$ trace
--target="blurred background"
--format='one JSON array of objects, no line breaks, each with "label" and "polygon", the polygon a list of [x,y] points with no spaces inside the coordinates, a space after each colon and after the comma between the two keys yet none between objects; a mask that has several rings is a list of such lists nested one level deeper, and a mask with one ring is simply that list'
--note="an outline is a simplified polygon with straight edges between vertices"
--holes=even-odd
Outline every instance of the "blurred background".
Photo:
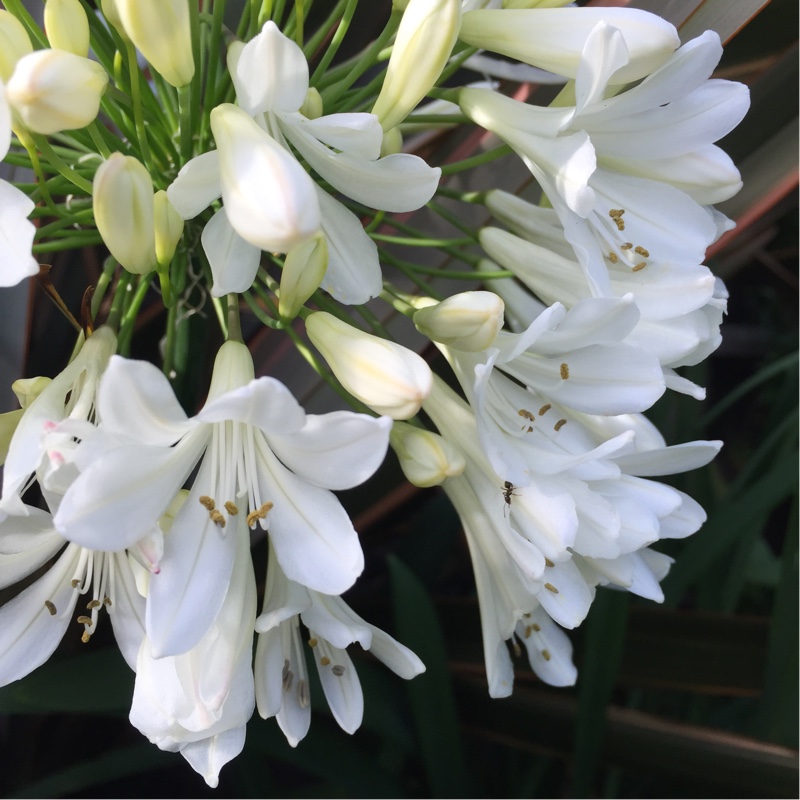
[{"label": "blurred background", "polygon": [[[712,465],[671,481],[707,508],[705,528],[689,539],[658,546],[676,558],[661,605],[601,589],[587,621],[572,635],[580,679],[573,689],[551,689],[535,679],[524,659],[518,659],[514,697],[491,701],[486,690],[478,611],[469,557],[457,517],[442,493],[406,485],[392,457],[370,483],[341,495],[362,537],[368,569],[347,598],[354,609],[413,649],[429,667],[425,674],[406,684],[357,648],[351,649],[365,692],[365,724],[352,738],[340,731],[327,710],[319,685],[312,687],[313,720],[309,736],[295,750],[288,746],[274,721],[251,720],[243,755],[223,769],[219,788],[212,792],[181,758],[152,746],[126,721],[134,677],[115,649],[110,625],[102,624],[88,647],[68,635],[53,660],[24,680],[0,690],[0,795],[14,797],[797,797],[798,776],[798,463],[798,5],[796,0],[643,0],[589,5],[629,5],[655,11],[678,25],[684,41],[711,27],[728,43],[716,76],[741,81],[751,88],[752,108],[742,124],[721,143],[743,172],[744,190],[720,208],[738,224],[710,250],[708,263],[731,292],[722,345],[705,363],[684,373],[709,392],[703,403],[669,392],[650,413],[669,443],[722,438],[726,445]],[[70,327],[33,283],[0,293],[0,399],[3,411],[16,407],[7,387],[19,376],[54,375],[63,368],[73,343]],[[259,373],[284,379],[311,411],[331,406],[314,373],[295,359],[286,339],[244,316]],[[67,305],[77,311],[84,288],[96,281],[105,254],[88,250],[52,258],[52,277]],[[207,336],[200,305],[186,320],[198,367],[186,383],[184,398],[196,397],[217,342]],[[444,133],[420,143],[420,152],[436,165],[481,144],[456,133]],[[144,312],[132,355],[156,360],[163,320]],[[518,162],[508,158],[472,180],[513,190],[521,189]],[[359,10],[359,33],[367,40],[383,26],[385,2]],[[256,575],[264,576],[265,545],[255,548]]]}]

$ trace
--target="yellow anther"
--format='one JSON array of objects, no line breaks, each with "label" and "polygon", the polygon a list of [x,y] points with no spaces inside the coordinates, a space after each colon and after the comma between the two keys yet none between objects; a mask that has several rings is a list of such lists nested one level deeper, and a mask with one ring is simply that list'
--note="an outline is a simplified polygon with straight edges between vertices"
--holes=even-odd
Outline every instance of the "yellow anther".
[{"label": "yellow anther", "polygon": [[334,665],[332,668],[332,672],[335,676],[340,677],[345,673],[345,667],[342,665]]},{"label": "yellow anther", "polygon": [[265,518],[274,505],[270,500],[262,505],[259,509],[250,512],[247,517],[246,520],[248,526],[253,527],[257,521]]},{"label": "yellow anther", "polygon": [[111,600],[108,596],[104,596],[103,603],[104,605],[108,606],[112,606],[112,602]]},{"label": "yellow anther", "polygon": [[226,525],[226,521],[222,514],[217,510],[212,510],[209,515],[211,520],[217,525],[223,529]]},{"label": "yellow anther", "polygon": [[239,511],[238,507],[231,501],[226,501],[224,506],[229,515],[234,516],[238,515]]},{"label": "yellow anther", "polygon": [[100,600],[94,599],[87,603],[86,608],[90,610],[92,610],[101,607],[102,604]]},{"label": "yellow anther", "polygon": [[619,232],[621,232],[625,230],[625,222],[621,219],[616,219],[615,222]]},{"label": "yellow anther", "polygon": [[554,426],[554,431],[557,432],[565,425],[567,424],[567,420],[562,418],[557,421]]},{"label": "yellow anther", "polygon": [[76,621],[80,624],[91,626],[94,624],[91,618],[87,616],[82,615],[78,616]]},{"label": "yellow anther", "polygon": [[634,252],[640,255],[645,258],[649,258],[650,254],[648,250],[641,246],[637,246],[634,248]]},{"label": "yellow anther", "polygon": [[322,656],[320,659],[320,665],[323,666],[327,666],[331,663],[329,658],[326,656]]},{"label": "yellow anther", "polygon": [[560,376],[562,380],[567,380],[569,377],[569,368],[567,363],[562,363],[560,366]]},{"label": "yellow anther", "polygon": [[552,567],[554,566],[554,562],[547,558],[545,558],[545,563],[546,567]]},{"label": "yellow anther", "polygon": [[529,638],[531,635],[532,631],[532,627],[529,625],[525,627],[524,634],[524,638]]},{"label": "yellow anther", "polygon": [[73,589],[74,589],[78,588],[81,582],[79,579],[72,579],[71,581],[71,585]]},{"label": "yellow anther", "polygon": [[551,655],[549,651],[545,649],[541,651],[543,657],[546,661],[550,661],[551,659]]},{"label": "yellow anther", "polygon": [[542,416],[550,410],[552,406],[549,403],[544,405],[539,409],[538,414],[540,416]]},{"label": "yellow anther", "polygon": [[549,583],[545,583],[544,588],[551,592],[555,594],[559,593],[556,587]]},{"label": "yellow anther", "polygon": [[514,654],[517,658],[521,657],[521,649],[518,642],[515,638],[511,640]]},{"label": "yellow anther", "polygon": [[285,692],[290,692],[292,688],[294,675],[291,670],[287,670],[282,676],[282,687]]},{"label": "yellow anther", "polygon": [[215,501],[211,497],[203,495],[198,498],[199,502],[210,512],[214,510],[216,506]]},{"label": "yellow anther", "polygon": [[610,252],[608,257],[610,261],[614,264],[618,263],[619,259],[619,258],[616,253],[612,252]]},{"label": "yellow anther", "polygon": [[85,630],[82,635],[81,637],[81,641],[85,644],[89,642],[91,637],[91,633],[90,632]]},{"label": "yellow anther", "polygon": [[534,429],[533,426],[528,426],[527,431],[528,433],[533,432]]},{"label": "yellow anther", "polygon": [[609,216],[613,219],[618,219],[624,215],[625,211],[622,209],[609,209]]},{"label": "yellow anther", "polygon": [[44,604],[50,614],[54,616],[58,613],[55,605],[51,600],[44,600]]},{"label": "yellow anther", "polygon": [[533,631],[538,632],[542,631],[541,630],[541,626],[537,623],[533,623],[531,627],[532,627]]},{"label": "yellow anther", "polygon": [[313,638],[309,638],[308,643],[311,648],[315,648],[318,644],[318,640],[317,639],[312,637]]},{"label": "yellow anther", "polygon": [[520,409],[517,414],[522,417],[531,421],[535,421],[535,415],[527,409]]},{"label": "yellow anther", "polygon": [[620,246],[620,249],[624,251],[631,250],[629,249],[633,248],[633,244],[630,242],[626,242]]},{"label": "yellow anther", "polygon": [[632,268],[632,272],[637,272],[645,268],[647,262],[643,261],[638,263],[633,267]]}]

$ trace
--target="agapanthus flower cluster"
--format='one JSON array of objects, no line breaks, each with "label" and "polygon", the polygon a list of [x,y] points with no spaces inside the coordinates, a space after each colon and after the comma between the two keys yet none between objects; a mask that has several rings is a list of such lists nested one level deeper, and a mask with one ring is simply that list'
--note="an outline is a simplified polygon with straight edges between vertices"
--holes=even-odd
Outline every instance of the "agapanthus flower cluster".
[{"label": "agapanthus flower cluster", "polygon": [[[35,276],[41,254],[98,244],[108,254],[94,292],[84,303],[73,359],[58,376],[14,383],[22,409],[0,417],[0,445],[7,445],[0,502],[0,587],[40,575],[0,609],[0,684],[18,680],[47,660],[76,620],[87,643],[108,614],[121,652],[136,676],[130,719],[159,748],[180,752],[211,786],[243,746],[252,711],[275,720],[294,747],[311,725],[309,661],[313,663],[334,718],[347,733],[360,727],[365,699],[347,646],[358,643],[404,679],[426,669],[416,654],[356,614],[342,597],[365,569],[360,538],[336,493],[369,480],[392,446],[409,481],[422,488],[441,485],[461,519],[474,569],[490,695],[507,696],[514,686],[510,645],[525,647],[532,669],[546,683],[563,687],[576,681],[568,631],[585,619],[598,586],[613,586],[659,602],[670,559],[652,546],[697,532],[706,517],[697,502],[657,478],[702,466],[718,453],[720,442],[667,443],[644,414],[668,389],[703,397],[704,393],[675,370],[701,361],[719,345],[726,290],[703,263],[706,248],[732,224],[711,206],[739,190],[739,173],[715,143],[739,122],[749,106],[744,86],[710,77],[722,50],[712,31],[682,45],[671,24],[643,11],[529,2],[398,1],[378,41],[346,59],[336,51],[352,30],[352,2],[336,2],[318,30],[307,29],[302,3],[247,4],[235,31],[225,26],[225,3],[182,0],[104,0],[93,16],[79,0],[47,0],[42,29],[17,0],[0,9],[0,156],[33,170],[33,184],[0,183],[0,287]],[[538,188],[525,200],[496,185],[468,197],[449,185],[435,159],[414,153],[416,132],[477,126],[498,137],[457,171],[503,156],[521,159]],[[284,383],[257,370],[243,334],[246,320],[285,335],[355,409],[307,414]],[[484,50],[483,66],[497,54],[549,72],[565,85],[551,107],[514,99],[515,85],[463,69]],[[200,311],[219,336],[210,381],[196,398],[181,391],[192,361],[209,357],[189,341],[188,318]],[[163,306],[162,360],[156,364],[129,357],[141,308]],[[392,340],[381,321],[391,313],[431,346],[415,352]],[[424,208],[460,229],[451,238],[431,235],[415,213]],[[479,231],[457,221],[459,201],[484,204],[486,223]],[[269,555],[266,575],[255,574],[250,542],[265,539]],[[429,267],[431,252],[463,263],[457,269]],[[465,281],[464,292],[443,292],[455,277]],[[429,254],[415,262],[397,243]]]}]

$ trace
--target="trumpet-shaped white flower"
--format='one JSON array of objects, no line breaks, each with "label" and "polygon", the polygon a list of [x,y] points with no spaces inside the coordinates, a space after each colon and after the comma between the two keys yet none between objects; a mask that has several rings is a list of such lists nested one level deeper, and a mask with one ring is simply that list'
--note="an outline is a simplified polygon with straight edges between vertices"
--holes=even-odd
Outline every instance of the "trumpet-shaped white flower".
[{"label": "trumpet-shaped white flower", "polygon": [[[664,378],[656,358],[643,349],[622,343],[638,320],[638,312],[630,297],[619,300],[593,298],[577,303],[568,313],[559,302],[541,311],[524,332],[513,334],[501,331],[488,349],[479,353],[470,353],[447,347],[442,347],[477,415],[480,439],[496,472],[515,484],[526,485],[531,481],[526,458],[519,453],[519,446],[538,422],[559,432],[564,422],[538,420],[536,410],[554,403],[589,413],[606,415],[642,411],[651,406],[665,390]],[[520,385],[537,393],[535,401]]]},{"label": "trumpet-shaped white flower", "polygon": [[[641,317],[625,340],[656,355],[663,367],[668,386],[697,395],[701,390],[683,379],[675,380],[674,367],[696,363],[718,347],[721,340],[719,328],[726,305],[727,294],[721,282],[702,264],[689,261],[678,262],[660,257],[638,245],[622,251],[626,258],[608,262],[607,271],[611,295],[619,297],[633,295]],[[591,286],[571,247],[565,242],[563,229],[554,211],[540,208],[504,192],[492,191],[487,198],[487,207],[515,233],[509,233],[496,228],[484,228],[480,234],[481,244],[494,261],[513,272],[536,296],[549,303],[559,301],[569,308],[591,296]],[[507,290],[500,282],[494,286],[501,295]]]},{"label": "trumpet-shaped white flower", "polygon": [[[313,170],[332,187],[360,203],[383,210],[403,212],[418,209],[430,199],[437,187],[441,170],[431,168],[419,157],[399,153],[380,158],[383,131],[375,115],[362,113],[333,114],[311,119],[300,113],[308,93],[308,66],[302,50],[269,20],[260,33],[244,46],[230,48],[229,62],[240,108],[252,117],[272,143],[284,149],[286,158],[293,159],[293,146]],[[215,151],[200,156],[186,164],[168,190],[169,198],[184,219],[191,219],[222,194],[225,204],[206,227],[202,241],[210,262],[215,283],[212,293],[220,295],[251,283],[256,273],[262,243],[250,228],[236,223],[273,208],[281,208],[283,185],[274,183],[259,184],[253,195],[272,198],[256,207],[228,208],[219,174],[225,169]],[[382,282],[376,246],[366,234],[358,218],[321,188],[316,187],[316,199],[303,194],[306,214],[317,214],[328,245],[328,269],[321,286],[343,303],[363,303],[380,293]],[[243,144],[230,150],[237,163],[250,165],[252,147]]]},{"label": "trumpet-shaped white flower", "polygon": [[[388,445],[390,421],[344,412],[307,416],[283,384],[270,378],[253,379],[253,361],[245,345],[229,340],[218,352],[208,400],[198,415],[187,419],[162,372],[149,363],[113,358],[101,384],[98,401],[101,424],[94,439],[85,441],[78,449],[79,476],[68,491],[56,517],[57,526],[68,539],[100,549],[120,549],[138,540],[161,515],[198,464],[187,500],[176,516],[165,545],[160,574],[150,582],[146,628],[156,657],[185,653],[203,637],[223,604],[234,563],[235,539],[225,528],[238,515],[245,515],[248,525],[267,527],[281,566],[291,578],[314,589],[335,593],[348,589],[363,569],[363,556],[355,529],[331,489],[346,489],[365,481],[381,463]],[[248,506],[240,507],[240,494],[244,493]]]},{"label": "trumpet-shaped white flower", "polygon": [[0,589],[12,585],[40,569],[63,550],[44,573],[0,609],[0,685],[5,685],[23,677],[48,660],[71,625],[80,624],[82,641],[88,642],[98,625],[100,610],[105,609],[109,615],[120,650],[131,668],[135,668],[137,650],[144,634],[144,600],[138,593],[129,556],[124,552],[96,552],[68,542],[55,531],[51,514],[32,507],[25,507],[26,516],[11,516],[0,522]]},{"label": "trumpet-shaped white flower", "polygon": [[[410,679],[425,671],[424,665],[412,651],[354,613],[340,597],[322,594],[306,588],[288,579],[271,551],[263,611],[256,621],[256,629],[259,633],[255,664],[256,700],[260,715],[265,719],[275,716],[290,745],[296,746],[309,730],[311,714],[306,652],[313,658],[327,700],[335,719],[343,730],[351,734],[360,726],[363,714],[363,696],[356,670],[346,650],[347,646],[357,642],[404,679]],[[300,620],[308,629],[307,652],[301,637]]]},{"label": "trumpet-shaped white flower", "polygon": [[252,639],[256,610],[256,588],[249,551],[249,532],[244,515],[233,521],[234,564],[225,598],[213,623],[197,644],[183,654],[159,658],[154,657],[152,641],[143,638],[136,661],[136,677],[130,720],[151,741],[164,750],[180,752],[211,787],[217,787],[220,768],[241,752],[245,739],[245,726],[252,714],[255,704],[252,664]]}]

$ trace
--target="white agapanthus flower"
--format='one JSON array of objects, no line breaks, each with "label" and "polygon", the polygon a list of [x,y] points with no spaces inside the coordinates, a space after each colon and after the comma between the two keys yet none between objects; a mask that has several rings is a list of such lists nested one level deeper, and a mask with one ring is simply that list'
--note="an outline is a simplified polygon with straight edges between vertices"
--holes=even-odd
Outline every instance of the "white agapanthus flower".
[{"label": "white agapanthus flower", "polygon": [[[412,651],[354,613],[341,598],[313,591],[288,579],[271,550],[263,609],[254,626],[259,633],[255,664],[256,700],[260,715],[266,719],[274,716],[293,748],[308,732],[311,718],[310,695],[306,654],[313,658],[328,703],[335,719],[343,730],[352,734],[361,724],[364,706],[363,694],[355,667],[346,650],[349,645],[357,642],[402,678],[410,679],[425,671],[425,666]],[[305,645],[300,626],[301,621],[308,630]]]},{"label": "white agapanthus flower", "polygon": [[[299,200],[290,206],[304,212],[307,224],[299,230],[306,231],[316,214],[328,242],[329,264],[322,286],[342,303],[363,303],[380,293],[382,282],[377,250],[355,215],[320,187],[315,187],[307,174],[303,178],[287,165],[293,146],[315,172],[335,189],[359,203],[387,211],[403,212],[418,209],[431,198],[438,184],[440,169],[429,167],[420,157],[402,153],[379,158],[383,132],[376,115],[363,113],[332,114],[309,120],[301,111],[309,89],[308,65],[301,49],[269,20],[260,33],[244,46],[234,46],[228,56],[240,108],[254,119],[263,134],[252,133],[250,142],[233,138],[186,164],[168,190],[169,199],[185,220],[193,217],[222,195],[224,204],[207,225],[202,240],[214,275],[213,295],[248,289],[256,274],[262,248],[284,253],[287,249],[279,239],[273,248],[254,232],[272,225],[272,211],[283,207],[285,195]],[[252,170],[254,154],[260,152],[256,164],[281,159],[283,180],[264,181],[264,175]],[[249,198],[251,202],[233,205],[234,197]],[[285,157],[277,153],[275,146],[284,150]]]},{"label": "white agapanthus flower", "polygon": [[[640,314],[639,320],[625,340],[655,355],[661,364],[668,387],[702,398],[702,389],[674,374],[674,368],[697,363],[718,347],[721,340],[719,329],[726,307],[727,293],[724,286],[705,265],[695,262],[673,262],[632,246],[628,250],[644,264],[642,252],[648,253],[646,268],[633,269],[619,259],[606,265],[610,290],[615,297],[633,296]],[[487,195],[487,208],[514,233],[491,227],[481,229],[480,238],[483,248],[497,264],[511,271],[538,297],[546,303],[560,302],[569,308],[591,296],[591,288],[584,271],[564,237],[563,229],[554,211],[542,208],[496,189]],[[493,288],[502,296],[516,290],[505,281],[494,281]]]},{"label": "white agapanthus flower", "polygon": [[[484,89],[462,89],[460,104],[467,115],[505,140],[522,158],[544,190],[562,222],[564,233],[585,272],[592,294],[609,296],[608,264],[619,264],[633,270],[645,269],[652,259],[675,264],[701,264],[707,246],[717,238],[717,226],[711,212],[700,205],[733,195],[739,187],[738,173],[724,154],[712,144],[739,123],[748,106],[747,89],[740,84],[706,80],[720,53],[718,38],[711,32],[688,44],[639,85],[612,98],[605,98],[608,83],[629,61],[630,55],[621,31],[601,21],[587,37],[575,83],[576,107],[540,109]],[[671,172],[675,178],[675,187],[663,178]]]},{"label": "white agapanthus flower", "polygon": [[[719,450],[720,442],[694,442],[668,448],[657,430],[641,415],[601,417],[553,407],[539,409],[540,418],[553,411],[564,422],[560,434],[571,430],[571,438],[560,437],[561,454],[534,447],[535,433],[528,438],[529,485],[517,486],[496,472],[477,443],[477,420],[470,408],[439,380],[424,407],[445,438],[464,453],[466,465],[462,474],[450,478],[442,484],[462,519],[472,557],[480,601],[487,673],[492,696],[510,694],[514,671],[504,642],[514,635],[527,646],[532,667],[545,681],[562,686],[575,681],[568,643],[548,619],[569,630],[582,623],[594,598],[596,586],[610,584],[658,602],[663,599],[659,584],[672,560],[648,547],[661,538],[682,538],[696,532],[705,520],[703,509],[685,494],[648,478],[694,469],[709,462]],[[546,639],[532,637],[545,631]]]},{"label": "white agapanthus flower", "polygon": [[226,594],[218,614],[200,641],[184,654],[155,658],[151,640],[144,636],[135,659],[136,676],[130,720],[148,739],[163,750],[180,752],[211,788],[218,785],[220,769],[241,752],[245,739],[246,726],[255,706],[252,660],[252,640],[256,609],[256,587],[250,555],[250,537],[245,518],[242,514],[233,523],[229,536],[234,540],[234,564]]},{"label": "white agapanthus flower", "polygon": [[144,600],[138,593],[130,556],[123,551],[109,552],[94,551],[66,541],[55,529],[51,514],[32,507],[25,507],[26,516],[11,516],[0,522],[0,589],[10,586],[41,569],[62,551],[42,575],[0,609],[0,686],[24,677],[48,660],[70,627],[79,632],[84,643],[97,631],[100,612],[104,609],[109,615],[120,650],[131,668],[135,669],[137,652],[144,633]]},{"label": "white agapanthus flower", "polygon": [[[663,374],[656,358],[645,350],[622,342],[638,322],[638,313],[631,296],[620,299],[588,298],[567,311],[560,303],[541,309],[525,331],[517,334],[500,331],[488,348],[480,352],[466,352],[453,346],[440,346],[454,370],[468,399],[476,411],[480,441],[496,472],[514,484],[527,485],[530,481],[526,441],[532,438],[538,447],[550,449],[555,441],[573,436],[571,432],[561,435],[561,416],[541,414],[537,410],[553,404],[593,414],[609,415],[642,411],[650,407],[665,391]],[[555,445],[558,456],[551,469],[560,469],[561,446]],[[544,465],[553,459],[544,455]],[[539,428],[547,429],[540,439]]]},{"label": "white agapanthus flower", "polygon": [[188,418],[179,405],[165,376],[151,363],[113,358],[101,384],[97,401],[102,425],[78,447],[77,463],[81,473],[67,493],[56,516],[56,525],[66,538],[96,549],[122,549],[137,541],[156,522],[196,468],[188,498],[176,516],[165,545],[160,573],[149,582],[147,629],[156,657],[184,653],[198,643],[218,614],[227,593],[234,564],[236,538],[225,530],[241,514],[249,526],[267,528],[279,562],[291,578],[314,589],[336,594],[350,587],[363,569],[363,552],[351,522],[332,490],[351,488],[367,479],[383,460],[388,444],[390,420],[343,412],[307,416],[285,386],[273,378],[254,378],[252,357],[244,344],[228,340],[218,352],[207,402],[198,414]]}]

